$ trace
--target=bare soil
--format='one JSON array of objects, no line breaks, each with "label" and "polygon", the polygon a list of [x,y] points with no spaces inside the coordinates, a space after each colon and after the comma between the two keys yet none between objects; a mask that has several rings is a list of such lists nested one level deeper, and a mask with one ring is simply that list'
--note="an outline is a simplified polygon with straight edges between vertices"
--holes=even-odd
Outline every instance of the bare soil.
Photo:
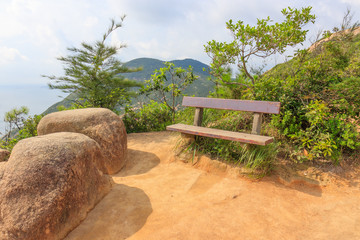
[{"label": "bare soil", "polygon": [[360,176],[358,166],[318,167],[304,166],[296,169],[280,164],[271,176],[258,180],[245,177],[242,169],[203,157],[185,161],[174,154],[178,136],[168,132],[128,134],[128,145],[129,151],[127,165],[117,174],[112,176],[114,183],[112,191],[91,211],[83,222],[67,236],[67,240],[87,239],[85,240],[152,239],[252,239],[360,239],[360,191],[359,186]]}]

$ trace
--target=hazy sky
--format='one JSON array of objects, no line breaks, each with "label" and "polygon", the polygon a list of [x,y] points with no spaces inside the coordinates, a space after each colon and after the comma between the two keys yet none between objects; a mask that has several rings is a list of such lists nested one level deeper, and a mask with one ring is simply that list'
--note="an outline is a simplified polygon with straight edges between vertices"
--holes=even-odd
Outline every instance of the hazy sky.
[{"label": "hazy sky", "polygon": [[225,27],[225,22],[231,19],[235,21],[242,20],[246,23],[255,24],[257,18],[265,18],[269,16],[276,21],[282,21],[281,9],[290,6],[299,8],[312,5],[314,13],[317,17],[316,24],[308,26],[309,31],[309,37],[314,36],[318,30],[331,29],[339,24],[348,6],[355,14],[355,20],[360,19],[360,0],[265,0],[160,0],[21,0],[0,0],[0,86],[22,84],[46,84],[47,80],[41,77],[42,74],[51,75],[62,75],[62,67],[56,57],[67,54],[66,47],[77,47],[83,41],[92,42],[100,38],[109,25],[109,19],[126,14],[124,26],[111,36],[111,42],[115,44],[120,42],[127,44],[127,48],[123,49],[119,56],[120,60],[127,61],[141,57],[149,57],[167,60],[194,58],[207,64],[211,61],[204,51],[204,44],[213,39],[220,41],[227,41],[231,39],[229,33]]}]

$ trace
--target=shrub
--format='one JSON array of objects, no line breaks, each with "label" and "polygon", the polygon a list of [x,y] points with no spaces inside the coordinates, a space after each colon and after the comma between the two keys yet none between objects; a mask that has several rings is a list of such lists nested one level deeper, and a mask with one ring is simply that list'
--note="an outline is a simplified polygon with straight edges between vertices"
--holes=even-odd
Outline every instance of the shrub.
[{"label": "shrub", "polygon": [[357,140],[359,134],[355,131],[355,127],[350,118],[345,114],[338,114],[331,112],[331,109],[322,101],[312,101],[311,103],[303,108],[304,114],[298,116],[294,115],[289,111],[285,112],[280,121],[277,118],[277,125],[284,135],[288,137],[303,150],[304,155],[296,154],[297,161],[312,160],[318,158],[330,158],[336,165],[338,162],[342,152],[355,149],[360,145]]},{"label": "shrub", "polygon": [[10,151],[12,151],[13,147],[21,140],[27,138],[35,136],[37,136],[37,126],[40,121],[42,117],[42,115],[33,115],[35,116],[30,116],[22,121],[22,127],[14,136],[10,138],[6,141],[0,141],[0,148],[6,149]]},{"label": "shrub", "polygon": [[125,113],[122,119],[126,127],[127,133],[141,132],[162,131],[166,129],[166,126],[171,124],[172,120],[172,113],[170,109],[166,105],[162,103],[158,103],[154,101],[150,101],[150,103],[144,105],[139,109],[131,109],[127,106],[125,109]]},{"label": "shrub", "polygon": [[290,153],[298,161],[321,159],[329,159],[338,164],[343,153],[353,151],[359,147],[358,140],[358,133],[354,130],[360,111],[360,102],[358,97],[360,93],[360,63],[359,52],[360,35],[355,36],[348,34],[339,33],[330,40],[322,43],[312,51],[300,51],[293,59],[270,70],[257,81],[256,94],[258,100],[281,101],[281,114],[273,117],[273,126],[292,143],[296,153]]}]

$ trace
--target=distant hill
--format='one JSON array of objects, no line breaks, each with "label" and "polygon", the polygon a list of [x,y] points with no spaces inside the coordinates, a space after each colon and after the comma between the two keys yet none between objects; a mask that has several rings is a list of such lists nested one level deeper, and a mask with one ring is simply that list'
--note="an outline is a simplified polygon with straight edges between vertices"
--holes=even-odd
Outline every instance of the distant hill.
[{"label": "distant hill", "polygon": [[[128,78],[142,81],[150,78],[154,71],[155,70],[164,67],[164,61],[156,59],[150,58],[137,58],[124,64],[130,68],[143,67],[143,70],[138,72],[123,74]],[[175,60],[171,61],[176,67],[180,67],[186,69],[190,66],[192,66],[194,73],[199,76],[203,79],[205,79],[210,76],[208,73],[203,71],[203,69],[209,69],[209,66],[196,60],[192,59],[186,59],[182,60]]]},{"label": "distant hill", "polygon": [[[199,79],[192,84],[185,92],[185,94],[190,95],[201,96],[203,97],[208,95],[209,91],[213,90],[214,86],[212,82],[206,79],[210,76],[208,72],[202,70],[205,69],[209,69],[209,66],[196,60],[192,59],[186,59],[182,60],[174,60],[169,62],[174,63],[175,67],[180,67],[186,69],[190,66],[192,66],[195,75],[199,76]],[[154,70],[159,69],[165,66],[163,61],[157,59],[147,58],[137,58],[124,64],[130,68],[143,67],[143,70],[138,72],[122,74],[127,78],[135,80],[142,83],[146,80],[150,78],[154,71]]]},{"label": "distant hill", "polygon": [[[207,96],[211,90],[212,91],[214,87],[214,83],[206,79],[210,76],[207,71],[203,71],[203,69],[209,69],[209,66],[196,60],[192,59],[186,59],[182,60],[174,60],[169,62],[174,63],[175,67],[181,67],[186,69],[190,66],[192,66],[195,75],[199,76],[199,79],[192,84],[185,92],[188,95],[203,96]],[[125,63],[126,67],[133,68],[141,67],[144,69],[138,72],[122,74],[125,77],[132,80],[135,80],[141,83],[150,78],[154,71],[154,70],[159,69],[165,66],[163,61],[157,59],[149,58],[138,58]],[[76,99],[76,94],[71,94],[63,100],[54,104],[47,109],[43,114],[48,114],[52,112],[56,112],[58,107],[62,105],[66,107],[71,107],[72,100]],[[149,100],[142,97],[133,100],[133,105],[136,105],[139,101],[143,102]]]},{"label": "distant hill", "polygon": [[53,112],[57,112],[59,106],[64,106],[65,108],[69,108],[77,97],[75,93],[71,93],[65,98],[63,100],[56,103],[52,105],[42,113],[42,115],[46,115]]}]

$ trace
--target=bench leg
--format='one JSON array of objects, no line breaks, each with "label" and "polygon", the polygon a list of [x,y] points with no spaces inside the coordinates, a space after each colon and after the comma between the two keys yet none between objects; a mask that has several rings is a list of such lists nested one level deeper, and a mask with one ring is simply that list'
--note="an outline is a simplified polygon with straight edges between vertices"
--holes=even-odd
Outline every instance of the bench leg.
[{"label": "bench leg", "polygon": [[262,117],[262,113],[254,113],[253,124],[252,128],[252,132],[251,133],[253,134],[260,135],[261,129]]},{"label": "bench leg", "polygon": [[196,126],[200,126],[202,125],[203,109],[204,108],[196,108],[195,111],[194,120],[194,124],[192,125]]}]

